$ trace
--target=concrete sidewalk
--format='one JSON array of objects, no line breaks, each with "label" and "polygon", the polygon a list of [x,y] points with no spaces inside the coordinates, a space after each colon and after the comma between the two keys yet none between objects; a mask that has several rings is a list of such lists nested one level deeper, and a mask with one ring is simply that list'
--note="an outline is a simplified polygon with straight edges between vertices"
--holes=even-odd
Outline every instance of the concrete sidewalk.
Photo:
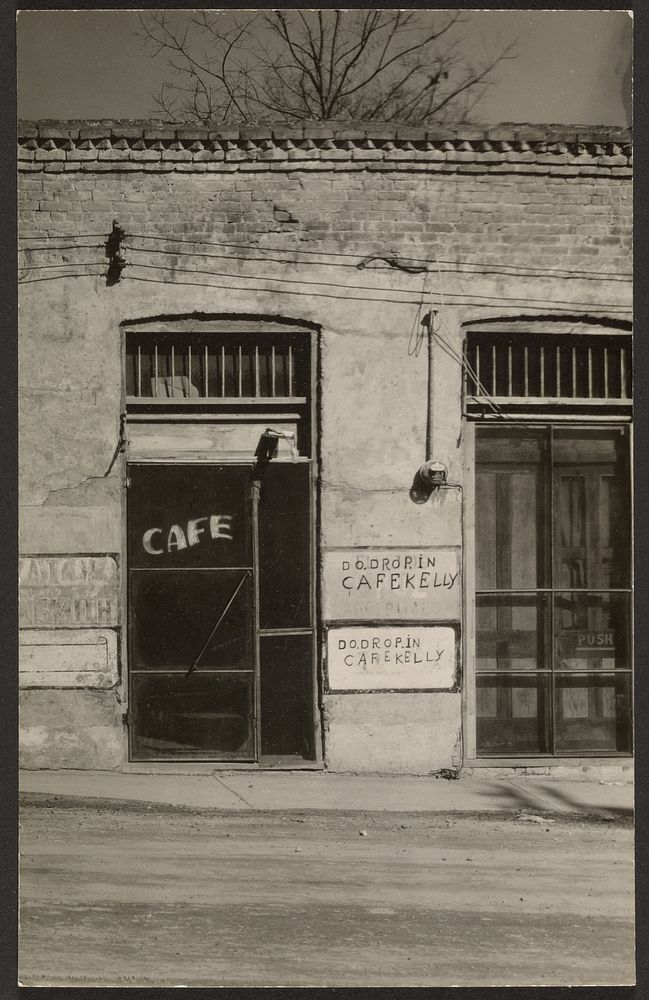
[{"label": "concrete sidewalk", "polygon": [[502,777],[471,775],[452,780],[432,776],[372,775],[345,775],[322,772],[217,772],[199,775],[123,773],[66,770],[62,771],[20,771],[20,791],[27,802],[50,801],[54,798],[146,803],[183,808],[246,812],[255,811],[353,811],[455,813],[529,813],[627,818],[633,815],[633,786],[630,782],[606,781],[581,781],[528,776]]}]

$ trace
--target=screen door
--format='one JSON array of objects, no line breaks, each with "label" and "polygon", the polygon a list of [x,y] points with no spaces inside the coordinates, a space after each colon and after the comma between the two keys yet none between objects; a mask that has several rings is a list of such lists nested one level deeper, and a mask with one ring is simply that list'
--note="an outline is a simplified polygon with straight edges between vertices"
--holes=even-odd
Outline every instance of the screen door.
[{"label": "screen door", "polygon": [[270,464],[256,477],[250,465],[129,464],[128,510],[129,726],[131,759],[186,759],[224,761],[257,761],[266,756],[313,758],[313,616],[311,603],[310,463]]}]

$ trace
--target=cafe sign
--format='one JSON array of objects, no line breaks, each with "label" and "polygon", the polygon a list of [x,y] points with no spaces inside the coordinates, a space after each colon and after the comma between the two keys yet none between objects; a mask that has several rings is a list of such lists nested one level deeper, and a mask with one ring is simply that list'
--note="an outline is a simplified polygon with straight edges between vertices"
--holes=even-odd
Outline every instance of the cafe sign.
[{"label": "cafe sign", "polygon": [[418,548],[363,548],[327,550],[324,554],[324,617],[328,620],[365,620],[396,619],[434,621],[459,621],[461,609],[461,587],[459,549],[452,547],[422,547]]},{"label": "cafe sign", "polygon": [[449,626],[354,626],[329,628],[327,636],[327,670],[329,689],[334,690],[411,689],[452,689],[456,681],[457,647],[456,630]]}]

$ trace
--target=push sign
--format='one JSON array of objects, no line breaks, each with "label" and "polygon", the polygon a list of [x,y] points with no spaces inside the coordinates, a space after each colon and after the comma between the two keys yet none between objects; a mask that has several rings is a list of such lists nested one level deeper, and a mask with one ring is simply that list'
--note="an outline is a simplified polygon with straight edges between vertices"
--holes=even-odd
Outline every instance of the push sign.
[{"label": "push sign", "polygon": [[595,630],[590,629],[570,630],[563,633],[562,638],[562,644],[564,655],[581,657],[586,656],[602,657],[615,655],[616,649],[616,634],[614,630],[608,629]]}]

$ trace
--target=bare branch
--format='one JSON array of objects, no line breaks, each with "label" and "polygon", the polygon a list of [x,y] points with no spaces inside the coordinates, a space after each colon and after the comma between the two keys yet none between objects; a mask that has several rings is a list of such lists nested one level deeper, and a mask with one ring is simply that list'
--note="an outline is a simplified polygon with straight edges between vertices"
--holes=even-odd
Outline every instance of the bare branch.
[{"label": "bare branch", "polygon": [[156,96],[155,103],[165,114],[203,122],[252,121],[259,115],[296,119],[358,119],[428,123],[477,106],[501,61],[513,58],[513,44],[480,65],[463,65],[460,28],[469,15],[466,11],[434,11],[377,9],[351,10],[307,8],[227,12],[200,9],[184,12],[161,9],[138,13],[139,30],[134,33],[154,58],[167,58],[170,76]]}]

